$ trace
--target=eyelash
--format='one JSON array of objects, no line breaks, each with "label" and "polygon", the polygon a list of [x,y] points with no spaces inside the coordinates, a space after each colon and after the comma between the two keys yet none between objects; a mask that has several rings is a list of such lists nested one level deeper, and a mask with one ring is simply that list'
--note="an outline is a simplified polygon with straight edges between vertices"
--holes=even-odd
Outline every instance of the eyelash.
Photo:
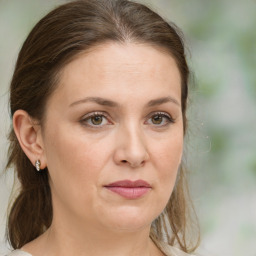
[{"label": "eyelash", "polygon": [[[97,129],[101,128],[106,125],[101,125],[88,124],[87,121],[94,117],[103,117],[107,119],[110,119],[109,115],[103,112],[92,112],[94,113],[90,113],[83,117],[83,119],[79,122],[83,124],[81,125],[87,126],[91,128],[95,128]],[[167,126],[171,124],[171,123],[175,123],[175,119],[174,119],[168,114],[164,112],[154,112],[152,115],[152,113],[147,116],[151,119],[155,116],[159,116],[165,118],[166,118],[166,124],[162,125],[157,125],[153,124],[153,126],[155,126],[159,128]],[[107,125],[109,125],[108,123]]]},{"label": "eyelash", "polygon": [[154,116],[159,116],[166,119],[165,123],[166,122],[164,125],[160,125],[152,124],[157,127],[159,126],[160,127],[164,127],[170,124],[175,122],[175,120],[171,117],[172,116],[164,112],[154,112],[152,115],[152,112],[149,116],[151,120]]},{"label": "eyelash", "polygon": [[91,120],[91,118],[99,116],[103,117],[107,119],[109,119],[109,116],[103,112],[92,112],[94,113],[90,113],[84,116],[82,120],[80,122],[85,126],[87,126],[93,128],[97,128],[97,129],[102,127],[104,125],[98,125],[88,124],[87,121],[90,120]]}]

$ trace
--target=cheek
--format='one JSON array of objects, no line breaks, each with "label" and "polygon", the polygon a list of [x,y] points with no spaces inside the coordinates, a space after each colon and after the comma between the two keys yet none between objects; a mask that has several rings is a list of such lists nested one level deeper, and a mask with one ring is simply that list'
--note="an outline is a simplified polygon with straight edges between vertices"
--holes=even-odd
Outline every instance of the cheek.
[{"label": "cheek", "polygon": [[64,168],[68,172],[72,172],[73,174],[83,172],[84,169],[93,170],[97,170],[100,166],[101,162],[97,160],[99,156],[104,157],[104,153],[102,145],[99,143],[93,143],[88,137],[83,134],[75,132],[72,132],[72,130],[63,129],[59,128],[54,131],[49,132],[46,141],[51,143],[46,144],[47,164],[49,165],[55,165],[53,170],[58,170]]},{"label": "cheek", "polygon": [[175,136],[170,136],[169,138],[165,139],[158,141],[159,142],[154,144],[157,146],[152,147],[152,157],[154,160],[153,162],[157,165],[161,166],[162,168],[160,169],[165,170],[172,169],[179,165],[181,161],[183,149],[183,136],[180,132],[179,134],[175,134]]},{"label": "cheek", "polygon": [[46,146],[47,164],[50,176],[50,183],[55,211],[65,211],[68,209],[78,216],[82,216],[90,214],[88,210],[88,205],[92,205],[95,200],[95,195],[97,195],[97,186],[99,185],[102,168],[107,160],[106,147],[102,145],[103,141],[98,142],[94,141],[78,132],[58,127],[53,131],[49,131],[45,140],[47,142]]},{"label": "cheek", "polygon": [[[73,132],[63,128],[58,127],[53,131],[51,130],[47,135],[46,153],[47,163],[51,179],[51,186],[54,191],[66,200],[72,201],[72,198],[81,198],[82,201],[89,201],[89,191],[95,191],[95,186],[99,180],[101,167],[104,163],[104,158],[103,151],[104,147],[99,144],[94,144],[79,133]],[[100,157],[102,161],[98,161]],[[86,189],[87,193],[83,193]]]},{"label": "cheek", "polygon": [[158,142],[157,146],[154,147],[152,153],[152,161],[157,171],[158,183],[158,190],[160,194],[165,195],[165,200],[168,199],[172,192],[176,179],[177,174],[182,157],[183,147],[183,133],[178,133],[174,136],[170,136],[169,139],[162,140]]}]

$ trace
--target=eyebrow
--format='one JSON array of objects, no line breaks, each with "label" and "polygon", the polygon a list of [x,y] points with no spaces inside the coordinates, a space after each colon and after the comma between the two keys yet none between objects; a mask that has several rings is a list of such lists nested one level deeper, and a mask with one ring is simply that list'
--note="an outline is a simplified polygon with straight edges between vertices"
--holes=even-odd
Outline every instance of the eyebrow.
[{"label": "eyebrow", "polygon": [[118,107],[119,105],[118,103],[104,98],[98,97],[87,97],[83,99],[82,99],[72,103],[71,105],[70,103],[70,107],[74,106],[75,105],[81,104],[83,103],[92,102],[96,103],[100,105],[112,107]]},{"label": "eyebrow", "polygon": [[[87,97],[85,98],[71,103],[69,107],[71,107],[80,104],[89,102],[93,102],[103,106],[113,107],[119,107],[120,105],[120,104],[111,100],[99,97]],[[168,96],[169,97],[164,97],[151,100],[146,104],[146,107],[151,107],[169,102],[173,103],[179,106],[180,106],[180,104],[175,98]]]},{"label": "eyebrow", "polygon": [[149,101],[146,106],[149,107],[150,107],[163,104],[169,102],[173,103],[179,106],[180,106],[179,102],[174,98],[169,96],[168,97],[164,97],[152,100]]}]

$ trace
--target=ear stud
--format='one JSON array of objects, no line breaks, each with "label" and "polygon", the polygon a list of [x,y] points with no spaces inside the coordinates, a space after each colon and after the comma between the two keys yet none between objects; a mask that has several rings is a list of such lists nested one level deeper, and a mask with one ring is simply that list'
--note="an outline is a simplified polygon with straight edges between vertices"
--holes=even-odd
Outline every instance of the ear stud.
[{"label": "ear stud", "polygon": [[40,171],[40,168],[41,164],[40,160],[36,160],[35,165],[36,170],[39,171]]}]

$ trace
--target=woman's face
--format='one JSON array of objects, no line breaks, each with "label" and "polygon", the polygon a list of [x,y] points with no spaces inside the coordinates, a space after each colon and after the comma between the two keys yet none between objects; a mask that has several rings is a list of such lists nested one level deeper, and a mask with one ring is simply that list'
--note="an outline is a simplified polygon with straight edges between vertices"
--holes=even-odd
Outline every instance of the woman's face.
[{"label": "woman's face", "polygon": [[183,145],[183,125],[181,105],[181,78],[173,57],[149,45],[141,44],[128,44],[106,43],[96,47],[88,53],[81,55],[64,67],[60,79],[59,85],[47,103],[45,126],[42,135],[44,154],[43,158],[49,170],[54,212],[54,218],[59,219],[63,222],[76,220],[89,226],[121,231],[126,230],[131,231],[149,227],[151,223],[164,209],[172,192],[175,182],[178,168],[181,161]]}]

